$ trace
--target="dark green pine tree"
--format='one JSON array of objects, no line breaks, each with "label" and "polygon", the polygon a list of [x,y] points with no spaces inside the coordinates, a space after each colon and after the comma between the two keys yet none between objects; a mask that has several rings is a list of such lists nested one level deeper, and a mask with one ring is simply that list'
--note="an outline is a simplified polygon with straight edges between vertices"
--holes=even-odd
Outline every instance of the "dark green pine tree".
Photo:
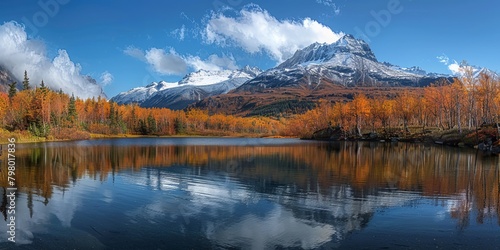
[{"label": "dark green pine tree", "polygon": [[16,87],[17,83],[18,82],[13,82],[7,86],[9,86],[8,97],[9,95],[9,100],[12,101],[12,98],[16,95],[17,91]]},{"label": "dark green pine tree", "polygon": [[47,88],[43,80],[41,82],[40,89],[43,91],[47,90]]},{"label": "dark green pine tree", "polygon": [[147,118],[147,124],[148,132],[149,134],[153,134],[157,132],[157,126],[156,119],[151,115],[153,114],[149,114],[149,116]]},{"label": "dark green pine tree", "polygon": [[23,90],[27,90],[30,89],[29,83],[29,79],[27,73],[27,72],[25,69],[24,75],[24,79],[22,83],[23,83]]},{"label": "dark green pine tree", "polygon": [[68,114],[67,118],[70,123],[70,124],[74,124],[74,121],[75,123],[77,117],[76,104],[76,100],[74,96],[74,94],[71,95],[68,106]]}]

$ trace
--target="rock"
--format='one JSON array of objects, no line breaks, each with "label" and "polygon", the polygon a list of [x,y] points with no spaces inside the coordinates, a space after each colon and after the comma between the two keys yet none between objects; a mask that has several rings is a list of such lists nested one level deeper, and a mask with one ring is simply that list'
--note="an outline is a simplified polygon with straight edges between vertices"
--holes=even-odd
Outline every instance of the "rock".
[{"label": "rock", "polygon": [[491,148],[491,153],[494,154],[500,154],[500,146],[495,146]]},{"label": "rock", "polygon": [[342,134],[342,129],[339,127],[331,127],[330,125],[330,127],[323,129],[317,131],[313,133],[312,138],[312,139],[319,140],[339,140],[343,137]]}]

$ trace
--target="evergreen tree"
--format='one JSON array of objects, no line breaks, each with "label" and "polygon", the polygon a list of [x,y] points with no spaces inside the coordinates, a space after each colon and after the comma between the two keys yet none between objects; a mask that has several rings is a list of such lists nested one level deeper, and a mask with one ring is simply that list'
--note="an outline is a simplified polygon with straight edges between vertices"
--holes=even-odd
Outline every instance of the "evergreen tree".
[{"label": "evergreen tree", "polygon": [[157,126],[156,119],[151,115],[153,114],[149,114],[149,116],[147,118],[147,125],[149,134],[153,134],[157,132]]},{"label": "evergreen tree", "polygon": [[42,92],[46,92],[48,88],[46,86],[43,80],[41,82],[40,89]]},{"label": "evergreen tree", "polygon": [[119,133],[120,128],[120,117],[118,109],[116,106],[116,103],[115,103],[111,101],[110,104],[109,124],[110,130],[111,128],[112,133],[116,134]]},{"label": "evergreen tree", "polygon": [[27,90],[30,89],[29,83],[29,79],[27,73],[27,72],[25,69],[24,75],[23,86],[23,90]]},{"label": "evergreen tree", "polygon": [[142,119],[139,119],[137,129],[138,132],[143,135],[147,135],[149,133],[146,122]]},{"label": "evergreen tree", "polygon": [[186,131],[186,125],[181,119],[177,118],[175,118],[174,121],[174,125],[175,133],[178,134],[184,134]]},{"label": "evergreen tree", "polygon": [[69,101],[68,108],[68,113],[67,118],[70,123],[70,124],[74,124],[74,121],[75,123],[77,117],[76,104],[76,100],[74,96],[74,94],[73,93]]},{"label": "evergreen tree", "polygon": [[7,86],[9,86],[8,96],[9,94],[9,100],[12,101],[12,98],[16,95],[17,91],[16,86],[17,82],[13,82]]}]

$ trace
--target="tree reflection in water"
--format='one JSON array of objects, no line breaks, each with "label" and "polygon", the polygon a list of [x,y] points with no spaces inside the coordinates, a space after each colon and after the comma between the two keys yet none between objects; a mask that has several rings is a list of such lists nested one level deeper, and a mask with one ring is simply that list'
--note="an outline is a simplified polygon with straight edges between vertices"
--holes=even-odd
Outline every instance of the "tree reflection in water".
[{"label": "tree reflection in water", "polygon": [[[496,218],[500,226],[499,160],[495,157],[484,157],[471,150],[431,146],[422,144],[353,142],[323,143],[278,146],[268,145],[229,146],[173,145],[144,145],[122,144],[113,142],[92,145],[66,142],[21,147],[16,151],[17,165],[17,182],[20,192],[28,195],[28,207],[33,217],[33,196],[43,197],[44,204],[49,203],[54,189],[66,190],[81,179],[87,177],[101,181],[109,180],[121,171],[128,170],[139,171],[144,168],[161,168],[175,166],[191,166],[194,171],[201,169],[210,171],[223,172],[248,186],[256,192],[266,194],[287,194],[306,197],[305,202],[327,196],[334,200],[349,196],[360,201],[359,213],[363,210],[363,201],[369,202],[371,197],[386,196],[395,191],[417,193],[426,197],[436,198],[452,196],[461,198],[456,202],[448,206],[452,217],[457,219],[459,227],[467,228],[473,208],[477,211],[476,223],[483,223],[485,218]],[[315,218],[319,221],[326,221],[319,218],[329,215],[318,213],[309,214],[307,210],[296,211],[298,218]],[[0,183],[3,188],[7,186],[7,172],[3,170],[0,174]],[[6,200],[4,188],[0,210],[6,219]]]}]

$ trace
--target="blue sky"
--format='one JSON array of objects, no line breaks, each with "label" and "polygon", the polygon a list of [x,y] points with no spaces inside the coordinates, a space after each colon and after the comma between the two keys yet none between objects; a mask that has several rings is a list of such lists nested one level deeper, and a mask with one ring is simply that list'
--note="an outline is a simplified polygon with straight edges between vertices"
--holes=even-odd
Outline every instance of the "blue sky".
[{"label": "blue sky", "polygon": [[[84,97],[82,93],[89,92],[88,97],[96,94],[97,89],[88,89],[84,83],[88,80],[82,75],[90,75],[100,83],[108,97],[138,86],[144,86],[153,81],[165,80],[172,82],[180,80],[184,74],[200,69],[231,69],[248,65],[267,69],[286,59],[295,49],[304,47],[315,41],[332,42],[342,34],[352,34],[367,41],[379,60],[406,67],[419,66],[430,72],[450,73],[449,66],[466,59],[471,64],[500,71],[498,60],[500,49],[496,42],[500,40],[500,17],[497,13],[500,3],[490,0],[468,1],[446,0],[372,0],[368,1],[336,0],[247,1],[243,0],[175,1],[148,0],[144,1],[84,0],[3,0],[0,4],[0,45],[0,63],[12,70],[16,75],[28,68],[35,80],[43,79],[47,82],[56,82],[59,73],[69,82],[76,82],[77,87],[69,87],[70,83],[53,84],[54,88],[58,87]],[[27,38],[15,40],[16,34],[22,34],[23,28]],[[45,70],[36,70],[42,64]],[[41,59],[41,63],[32,62]]]}]

